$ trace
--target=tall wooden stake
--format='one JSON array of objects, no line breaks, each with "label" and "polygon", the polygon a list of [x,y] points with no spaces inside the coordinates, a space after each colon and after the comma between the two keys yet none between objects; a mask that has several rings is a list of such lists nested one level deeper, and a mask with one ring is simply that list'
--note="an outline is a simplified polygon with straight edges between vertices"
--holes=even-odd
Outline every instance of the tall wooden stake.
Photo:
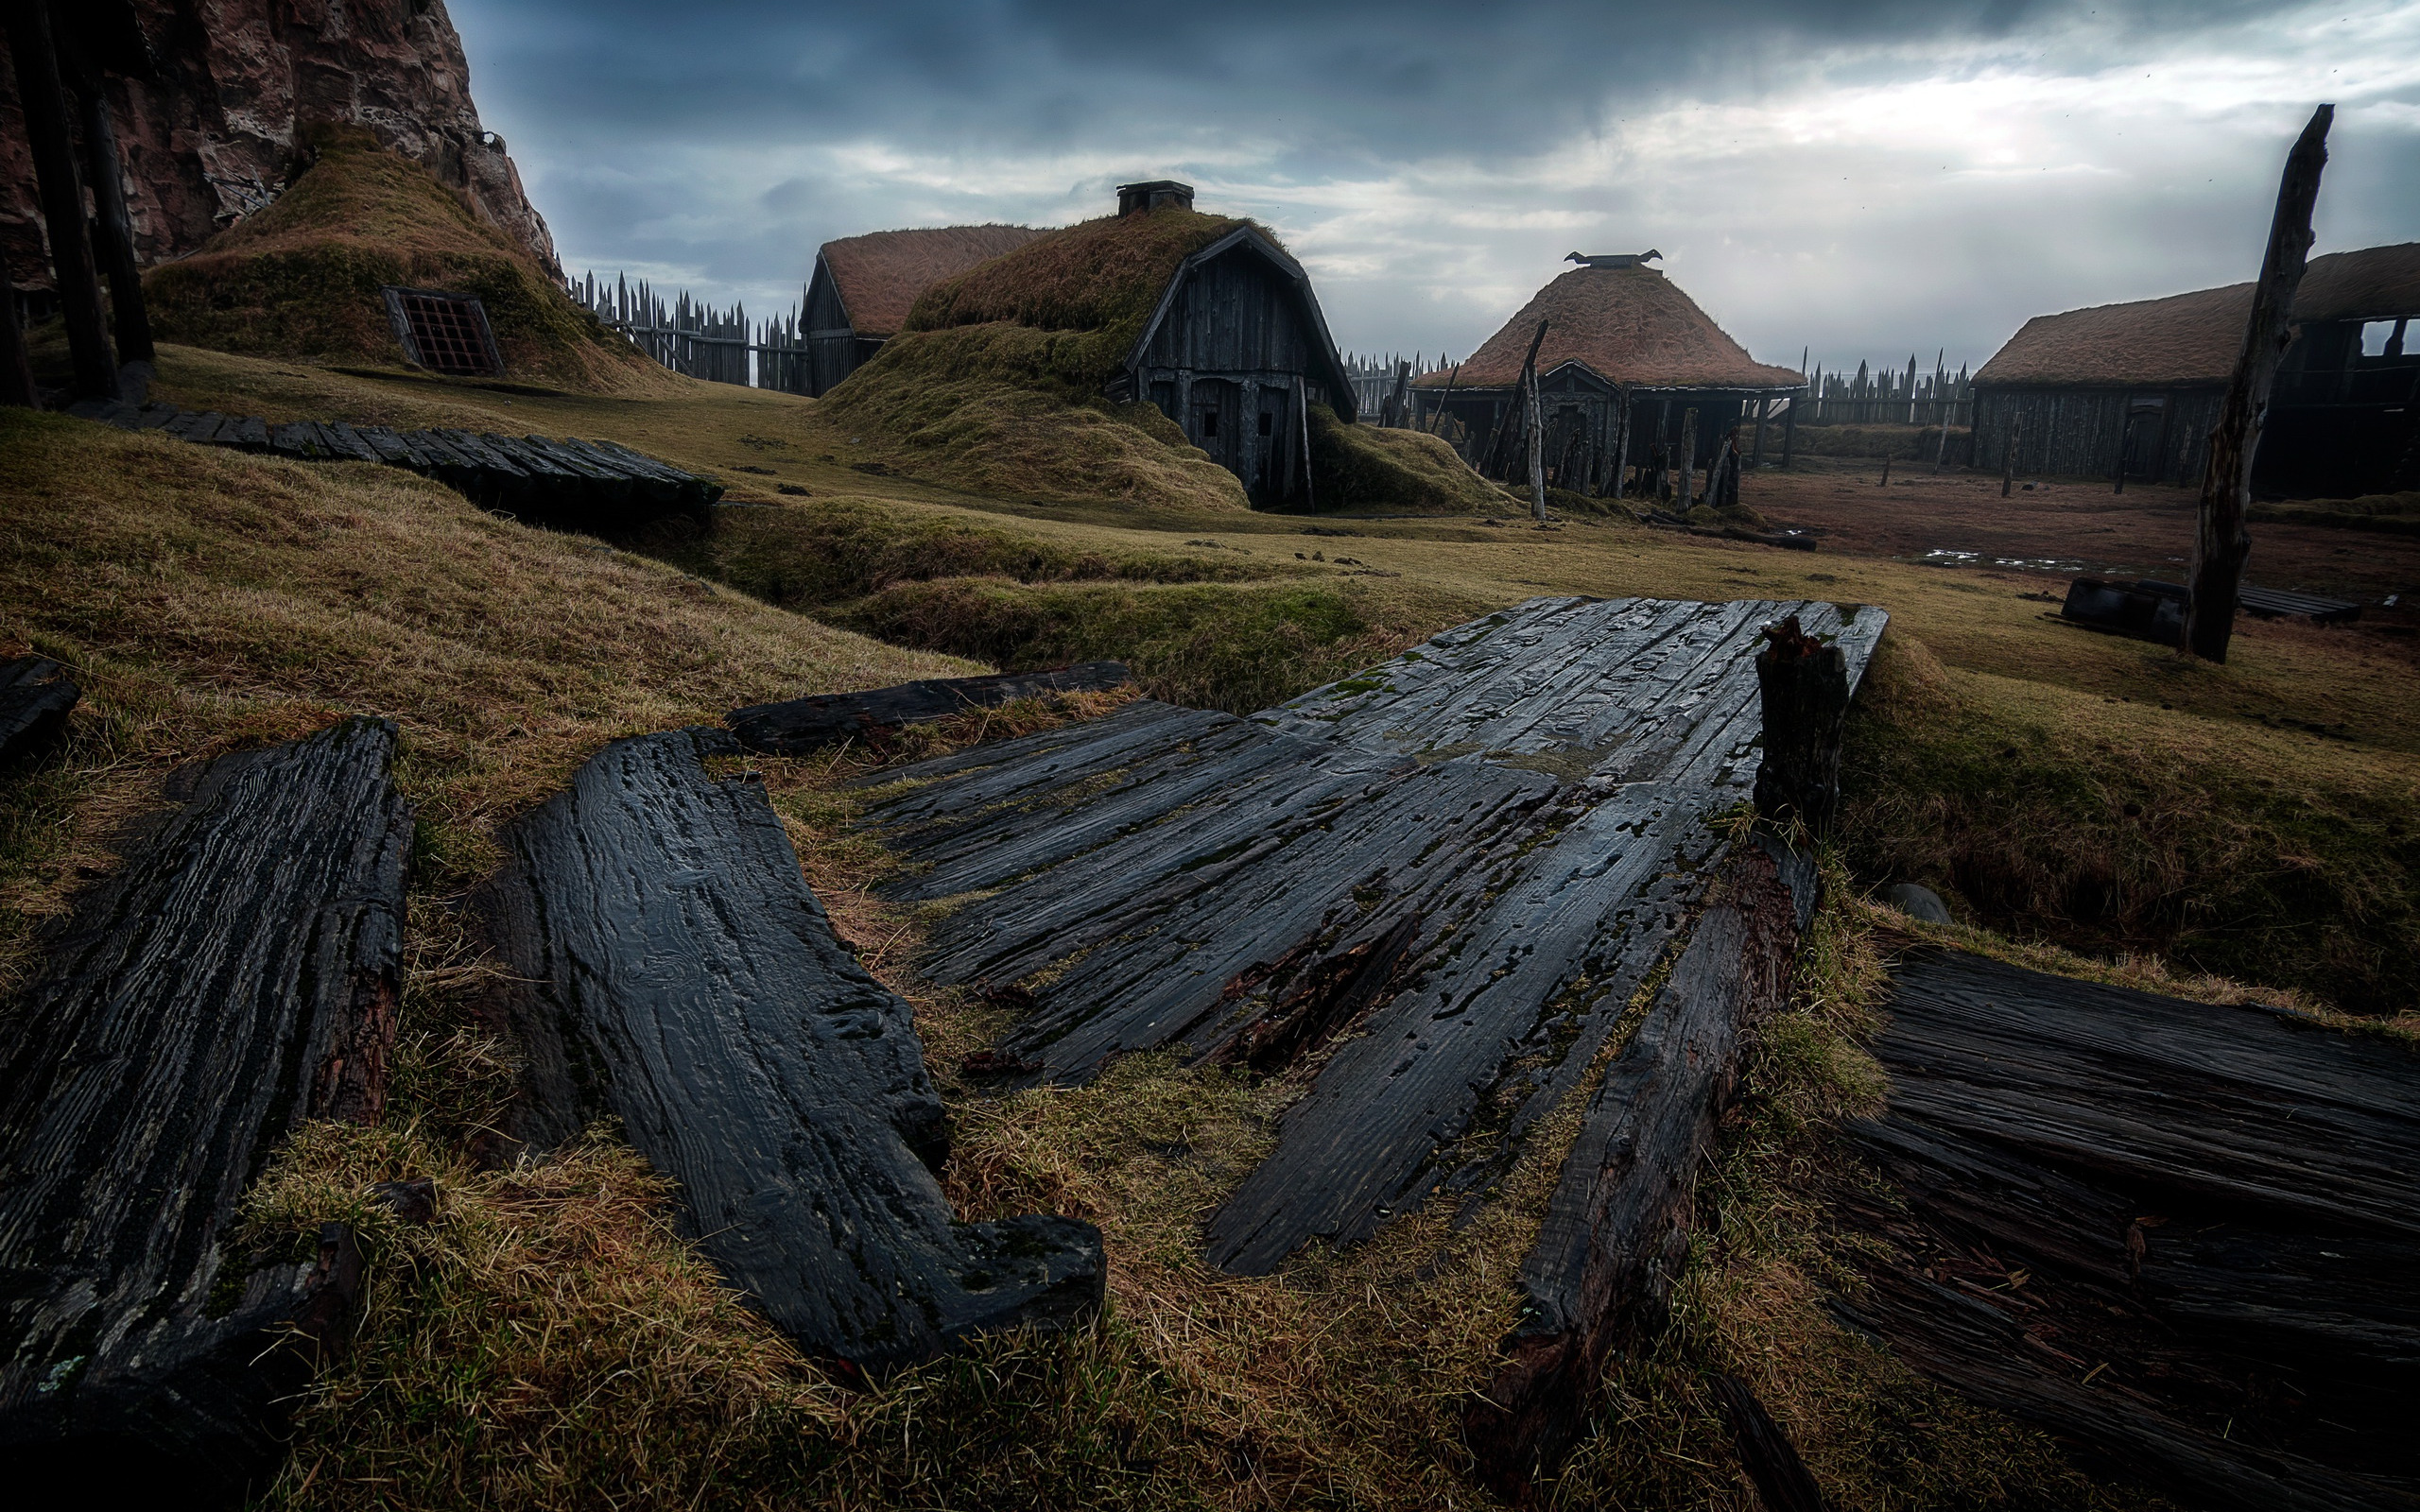
[{"label": "tall wooden stake", "polygon": [[65,92],[60,79],[47,0],[0,0],[14,65],[53,267],[70,347],[73,392],[77,398],[114,398],[117,392],[117,372],[103,315]]},{"label": "tall wooden stake", "polygon": [[1628,458],[1631,446],[1633,427],[1633,396],[1627,387],[1617,388],[1616,439],[1612,482],[1612,496],[1618,499],[1624,496],[1627,490]]},{"label": "tall wooden stake", "polygon": [[1542,524],[1547,521],[1546,487],[1543,461],[1543,427],[1538,378],[1533,364],[1525,374],[1527,407],[1529,473],[1535,519]]},{"label": "tall wooden stake", "polygon": [[2288,157],[2244,341],[2211,438],[2202,492],[2186,612],[2185,649],[2210,662],[2225,662],[2250,540],[2246,524],[2251,472],[2278,367],[2292,338],[2291,311],[2313,237],[2309,227],[2325,159],[2325,139],[2332,122],[2333,105],[2319,106]]},{"label": "tall wooden stake", "polygon": [[1697,407],[1691,406],[1684,411],[1679,455],[1679,473],[1675,498],[1678,513],[1685,515],[1691,507],[1694,479],[1698,412]]},{"label": "tall wooden stake", "polygon": [[1794,434],[1797,411],[1804,397],[1803,393],[1790,396],[1785,416],[1782,461],[1782,469],[1787,472],[1791,467],[1794,445]]},{"label": "tall wooden stake", "polygon": [[81,110],[87,163],[95,211],[95,250],[109,282],[118,356],[122,363],[152,363],[156,358],[153,335],[147,317],[124,187],[123,169],[112,115],[99,71],[89,67],[82,72],[78,92]]},{"label": "tall wooden stake", "polygon": [[2007,432],[2004,440],[2002,496],[2009,497],[2012,491],[2017,449],[2021,434],[2021,418],[2016,412],[2012,399],[2009,412]]},{"label": "tall wooden stake", "polygon": [[1307,414],[1307,400],[1305,381],[1298,373],[1293,382],[1293,399],[1301,439],[1301,446],[1304,468],[1304,497],[1305,510],[1315,510],[1316,505],[1312,478],[1310,431]]}]

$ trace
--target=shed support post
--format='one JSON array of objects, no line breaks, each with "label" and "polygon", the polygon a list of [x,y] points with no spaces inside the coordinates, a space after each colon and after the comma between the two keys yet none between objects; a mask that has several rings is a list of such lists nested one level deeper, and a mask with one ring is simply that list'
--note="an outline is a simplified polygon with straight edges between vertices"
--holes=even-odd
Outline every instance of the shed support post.
[{"label": "shed support post", "polygon": [[1675,495],[1676,512],[1685,515],[1691,507],[1695,479],[1698,409],[1692,405],[1684,411],[1678,456],[1678,472]]},{"label": "shed support post", "polygon": [[1789,405],[1785,415],[1782,463],[1782,469],[1787,472],[1791,467],[1794,445],[1794,433],[1797,411],[1804,398],[1804,394],[1792,394],[1789,401]]},{"label": "shed support post", "polygon": [[1762,467],[1762,451],[1770,400],[1761,395],[1755,401],[1756,414],[1750,466],[1752,470]]},{"label": "shed support post", "polygon": [[2007,421],[2003,442],[2003,472],[2001,495],[2006,498],[2011,495],[2018,443],[2021,433],[2021,421],[2014,409],[2014,402],[2013,398],[2007,406]]},{"label": "shed support post", "polygon": [[117,373],[104,319],[65,91],[60,75],[49,6],[42,0],[8,0],[0,9],[10,47],[47,239],[70,348],[74,396],[107,400],[117,396]]}]

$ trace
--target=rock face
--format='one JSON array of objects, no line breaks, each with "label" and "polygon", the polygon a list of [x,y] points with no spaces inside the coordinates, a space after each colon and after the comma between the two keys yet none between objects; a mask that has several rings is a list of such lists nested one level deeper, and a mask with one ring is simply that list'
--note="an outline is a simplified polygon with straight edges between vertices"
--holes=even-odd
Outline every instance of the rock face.
[{"label": "rock face", "polygon": [[[61,11],[112,10],[111,33],[136,27],[154,62],[150,78],[109,77],[104,86],[117,125],[139,256],[147,266],[191,252],[217,231],[272,201],[301,168],[302,139],[310,127],[328,122],[355,124],[374,133],[381,145],[426,165],[549,272],[559,271],[549,231],[528,200],[502,139],[483,129],[471,96],[463,46],[441,0],[216,0],[199,7],[182,0],[77,0]],[[49,274],[12,61],[0,68],[0,240],[20,286],[47,285]]]}]

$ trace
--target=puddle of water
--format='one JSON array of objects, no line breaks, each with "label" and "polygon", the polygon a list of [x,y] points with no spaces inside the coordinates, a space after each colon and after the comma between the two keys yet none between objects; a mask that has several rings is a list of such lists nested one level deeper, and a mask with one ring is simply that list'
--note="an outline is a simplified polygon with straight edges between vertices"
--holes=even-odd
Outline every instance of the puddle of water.
[{"label": "puddle of water", "polygon": [[2131,573],[2134,569],[2121,566],[2099,566],[2074,558],[2005,557],[1966,550],[1936,548],[1911,559],[1920,565],[1991,567],[2072,576],[2081,574],[2121,575]]}]

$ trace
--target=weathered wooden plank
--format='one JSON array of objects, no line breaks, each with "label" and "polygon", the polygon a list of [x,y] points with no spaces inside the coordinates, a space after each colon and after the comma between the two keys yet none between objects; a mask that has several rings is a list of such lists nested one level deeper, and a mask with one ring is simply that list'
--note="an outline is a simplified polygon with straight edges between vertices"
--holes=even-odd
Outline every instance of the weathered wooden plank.
[{"label": "weathered wooden plank", "polygon": [[70,679],[65,668],[50,659],[36,656],[16,659],[0,665],[0,770],[47,751],[63,734],[69,714],[80,698],[80,690]]},{"label": "weathered wooden plank", "polygon": [[1695,1171],[1734,1092],[1737,1053],[1745,1030],[1786,1005],[1797,937],[1812,903],[1812,863],[1767,842],[1742,847],[1724,864],[1709,902],[1665,986],[1599,1083],[1520,1279],[1525,1320],[1504,1343],[1505,1359],[1486,1393],[1464,1412],[1464,1430],[1481,1478],[1510,1495],[1559,1462],[1583,1426],[1606,1358],[1622,1333],[1660,1308],[1686,1253]]},{"label": "weathered wooden plank", "polygon": [[255,416],[230,421],[220,433],[218,443],[244,450],[257,452],[269,450],[270,437],[266,421]]},{"label": "weathered wooden plank", "polygon": [[945,1126],[907,1005],[869,977],[834,936],[760,783],[709,777],[702,761],[739,750],[723,731],[694,730],[617,741],[582,768],[568,789],[507,829],[508,861],[478,900],[499,951],[515,971],[508,1010],[529,1057],[528,1136],[558,1141],[600,1116],[616,1116],[635,1147],[680,1186],[683,1225],[730,1280],[806,1349],[876,1368],[922,1360],[981,1330],[1072,1322],[1098,1304],[1103,1281],[1098,1233],[1089,1224],[1047,1215],[959,1225],[927,1165],[945,1152]]},{"label": "weathered wooden plank", "polygon": [[382,461],[381,456],[359,434],[352,425],[339,421],[322,422],[321,434],[332,455],[341,459],[372,462]]},{"label": "weathered wooden plank", "polygon": [[316,1261],[230,1248],[237,1200],[278,1140],[307,1116],[374,1121],[382,1104],[397,1005],[410,811],[391,786],[394,727],[357,719],[289,745],[221,759],[172,784],[178,807],[112,877],[84,896],[0,1034],[0,1446],[16,1472],[60,1466],[79,1474],[173,1474],[183,1495],[199,1499],[238,1488],[278,1452],[278,1402],[308,1375],[309,1356],[277,1341],[289,1325],[326,1339],[346,1304],[349,1238],[332,1233]]},{"label": "weathered wooden plank", "polygon": [[2060,1434],[2086,1455],[2194,1505],[2316,1507],[2410,1505],[2420,1457],[2395,1406],[2420,1393],[2420,1309],[2406,1285],[2420,1250],[2420,1056],[2396,1041],[2328,1031],[2284,1013],[2202,1005],[2048,976],[1953,953],[1921,952],[1895,966],[1892,1022],[1875,1047],[1893,1083],[1887,1112],[1847,1130],[1900,1196],[1885,1209],[1848,1208],[1892,1243],[1860,1294],[1835,1298],[1835,1310],[1946,1384]]},{"label": "weathered wooden plank", "polygon": [[724,721],[744,746],[763,753],[795,756],[906,724],[944,718],[974,709],[1063,692],[1106,692],[1128,684],[1132,678],[1124,664],[1103,660],[1035,672],[921,680],[862,693],[813,695],[792,700],[749,706],[732,712]]}]

